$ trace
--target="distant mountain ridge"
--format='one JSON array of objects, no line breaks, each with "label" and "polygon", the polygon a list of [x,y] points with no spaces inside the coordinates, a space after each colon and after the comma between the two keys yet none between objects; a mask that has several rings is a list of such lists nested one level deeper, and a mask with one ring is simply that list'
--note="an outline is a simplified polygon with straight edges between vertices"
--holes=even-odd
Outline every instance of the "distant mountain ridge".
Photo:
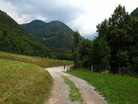
[{"label": "distant mountain ridge", "polygon": [[94,34],[89,35],[85,35],[83,36],[85,39],[94,40],[94,38],[99,34],[96,32],[92,33]]},{"label": "distant mountain ridge", "polygon": [[54,36],[60,34],[66,33],[67,35],[71,35],[73,32],[73,30],[68,27],[68,26],[63,23],[59,21],[52,21],[48,23],[43,22],[45,21],[37,20],[33,20],[33,21],[29,23],[21,24],[22,27],[28,31],[28,32],[37,37],[45,38],[47,37],[51,37],[51,35]]},{"label": "distant mountain ridge", "polygon": [[26,31],[14,20],[8,15],[4,12],[0,10],[0,51],[4,51],[9,52],[23,54],[27,55],[40,56],[45,57],[49,56],[48,54],[50,53],[49,49],[43,44],[39,41],[37,40]]},{"label": "distant mountain ridge", "polygon": [[33,36],[40,40],[49,48],[53,51],[58,52],[66,53],[67,52],[71,52],[73,44],[73,38],[72,33],[73,35],[73,30],[68,27],[68,26],[63,23],[59,21],[54,21],[47,23],[46,23],[43,21],[39,20],[35,20],[29,23],[22,24],[21,26]]},{"label": "distant mountain ridge", "polygon": [[35,20],[29,23],[21,24],[21,25],[26,31],[28,28],[28,32],[32,34],[30,35],[34,35],[34,36],[38,34],[39,34],[40,31],[42,31],[42,29],[46,24],[46,23],[40,20]]}]

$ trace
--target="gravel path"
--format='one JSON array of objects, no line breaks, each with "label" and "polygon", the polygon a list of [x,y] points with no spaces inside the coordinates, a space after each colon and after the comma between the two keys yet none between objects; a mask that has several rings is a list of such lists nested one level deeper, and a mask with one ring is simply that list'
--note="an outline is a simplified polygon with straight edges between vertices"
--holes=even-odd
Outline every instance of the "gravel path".
[{"label": "gravel path", "polygon": [[75,86],[80,89],[80,92],[83,98],[83,104],[106,104],[108,103],[104,100],[103,100],[104,98],[99,95],[94,89],[95,88],[90,85],[85,81],[81,79],[66,73],[62,72],[63,70],[63,65],[62,67],[60,66],[61,67],[46,68],[52,76],[54,80],[54,84],[53,88],[52,93],[47,102],[44,103],[47,104],[79,104],[79,102],[71,102],[69,99],[69,90],[70,92],[69,86],[64,83],[64,79],[62,77],[63,75],[70,79],[70,80],[74,82]]}]

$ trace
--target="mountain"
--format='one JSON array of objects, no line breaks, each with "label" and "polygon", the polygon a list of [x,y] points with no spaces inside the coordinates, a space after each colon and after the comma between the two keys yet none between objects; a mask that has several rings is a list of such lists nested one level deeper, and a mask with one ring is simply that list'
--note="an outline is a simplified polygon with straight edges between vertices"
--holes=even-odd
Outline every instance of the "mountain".
[{"label": "mountain", "polygon": [[137,18],[138,18],[138,7],[134,10],[133,11],[131,14],[133,16]]},{"label": "mountain", "polygon": [[94,40],[94,39],[97,35],[99,33],[96,32],[90,35],[85,35],[83,36],[85,39]]},{"label": "mountain", "polygon": [[71,52],[73,44],[73,38],[72,33],[73,35],[73,30],[68,27],[68,26],[63,23],[59,21],[54,21],[47,23],[43,22],[45,21],[37,20],[35,20],[29,23],[23,24],[21,26],[26,30],[33,36],[37,38],[42,41],[45,45],[53,51],[56,52],[62,53]]},{"label": "mountain", "polygon": [[41,32],[43,27],[45,26],[45,22],[44,22],[40,20],[35,20],[30,23],[20,25],[32,35],[37,36],[37,34],[42,34],[39,32]]},{"label": "mountain", "polygon": [[9,16],[4,12],[0,10],[0,51],[4,51],[9,52],[23,54],[30,55],[41,56],[45,57],[49,55],[49,53],[50,53],[48,48],[43,44],[39,41],[37,40],[26,31],[15,21]]}]

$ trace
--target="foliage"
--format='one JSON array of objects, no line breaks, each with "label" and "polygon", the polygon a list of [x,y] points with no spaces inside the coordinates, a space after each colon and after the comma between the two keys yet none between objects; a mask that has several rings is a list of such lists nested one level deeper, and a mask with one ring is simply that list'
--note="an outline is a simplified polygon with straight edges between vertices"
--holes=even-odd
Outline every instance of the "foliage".
[{"label": "foliage", "polygon": [[82,67],[90,69],[92,62],[91,56],[92,42],[86,39],[85,41],[84,39],[81,43],[80,50],[79,49],[81,63]]},{"label": "foliage", "polygon": [[97,29],[98,35],[92,42],[88,40],[81,40],[81,42],[80,43],[77,39],[77,34],[74,38],[74,64],[80,66],[75,68],[77,68],[81,67],[100,72],[106,71],[112,73],[118,73],[124,75],[132,75],[137,76],[138,74],[137,60],[138,54],[138,19],[130,15],[125,11],[125,7],[119,5],[114,11],[112,15],[109,19],[105,19],[102,23],[97,25]]},{"label": "foliage", "polygon": [[97,72],[105,71],[110,69],[109,63],[110,53],[110,48],[109,48],[104,36],[101,37],[96,39],[92,42],[86,39],[87,40],[81,40],[78,32],[76,32],[73,34],[74,38],[74,46],[73,50],[74,66],[75,68],[79,68],[81,67],[86,68],[90,70],[92,70],[92,68],[90,67],[94,66],[94,71],[99,71]]},{"label": "foliage", "polygon": [[50,52],[48,48],[43,44],[30,35],[19,25],[10,17],[5,13],[1,11],[0,12],[0,50],[3,51],[9,52],[22,54],[36,56],[46,57],[50,56]]},{"label": "foliage", "polygon": [[70,36],[65,33],[66,34],[60,34],[50,38],[44,38],[44,41],[42,38],[43,43],[49,48],[53,51],[59,53],[57,54],[66,53],[64,54],[71,52],[71,51],[73,44],[73,38],[71,34]]},{"label": "foliage", "polygon": [[109,26],[109,22],[106,18],[103,22],[102,20],[102,23],[97,25],[98,38],[99,37],[100,37],[104,36],[105,38],[105,34],[108,34]]},{"label": "foliage", "polygon": [[[98,24],[97,29],[98,34],[99,34],[96,40],[98,39],[99,41],[99,38],[104,36],[108,46],[109,46],[110,50],[110,57],[111,55],[110,62],[111,72],[116,73],[132,75],[134,75],[138,74],[134,66],[136,66],[134,62],[135,57],[137,57],[138,55],[138,43],[136,39],[138,39],[138,20],[130,15],[125,11],[125,7],[122,7],[120,4],[114,11],[114,12],[112,15],[108,20],[104,20],[101,24]],[[92,55],[96,55],[96,52],[95,54]],[[98,54],[97,58],[99,56]]]},{"label": "foliage", "polygon": [[94,67],[93,66],[94,69],[93,70],[98,72],[110,70],[109,60],[110,56],[110,49],[104,37],[100,37],[100,38],[95,39],[93,43],[92,58],[92,63]]},{"label": "foliage", "polygon": [[95,87],[98,92],[103,95],[108,102],[110,104],[137,104],[138,100],[137,97],[138,99],[138,79],[136,78],[125,76],[116,75],[108,74],[104,74],[92,72],[81,70],[72,70],[67,73],[69,73],[85,80],[88,81],[91,85]]},{"label": "foliage", "polygon": [[53,21],[49,23],[46,23],[40,20],[35,20],[27,24],[22,24],[22,27],[35,37],[40,40],[50,49],[55,52],[62,53],[60,52],[65,53],[71,52],[71,51],[73,44],[73,35],[72,37],[73,32],[68,26],[63,23],[59,21]]},{"label": "foliage", "polygon": [[76,68],[80,68],[81,67],[80,56],[79,52],[81,39],[80,36],[79,32],[74,32],[73,36],[74,38],[73,54],[74,66]]},{"label": "foliage", "polygon": [[50,94],[50,92],[52,85],[52,78],[48,72],[42,68],[38,66],[31,64],[21,62],[17,61],[6,60],[4,59],[0,59],[0,96],[0,103],[3,104],[43,104]]}]

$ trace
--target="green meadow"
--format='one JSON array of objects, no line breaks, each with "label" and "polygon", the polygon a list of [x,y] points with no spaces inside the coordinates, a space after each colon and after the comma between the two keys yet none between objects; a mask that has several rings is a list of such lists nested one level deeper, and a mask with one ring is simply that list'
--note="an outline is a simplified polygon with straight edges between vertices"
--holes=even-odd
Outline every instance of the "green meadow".
[{"label": "green meadow", "polygon": [[44,102],[48,96],[49,96],[52,84],[52,78],[48,72],[42,68],[38,66],[21,62],[2,59],[0,59],[0,104],[40,104]]},{"label": "green meadow", "polygon": [[43,68],[47,67],[58,66],[66,64],[72,64],[72,62],[70,61],[46,59],[44,58],[27,56],[23,55],[13,54],[4,52],[0,52],[0,104],[43,104],[47,99],[50,94],[51,88],[52,88],[53,80],[50,74]]},{"label": "green meadow", "polygon": [[106,74],[90,72],[82,70],[72,70],[67,73],[69,73],[85,80],[93,86],[95,86],[96,90],[102,94],[108,102],[110,104],[137,104],[138,102],[138,78],[135,78],[126,76],[114,75],[110,74]]},{"label": "green meadow", "polygon": [[64,64],[69,65],[73,64],[73,62],[71,61],[62,60],[50,59],[47,58],[35,57],[23,55],[15,54],[5,52],[1,52],[0,50],[0,58],[4,59],[13,60],[19,61],[23,62],[30,63],[40,66],[44,68],[49,67],[59,66],[63,66]]}]

